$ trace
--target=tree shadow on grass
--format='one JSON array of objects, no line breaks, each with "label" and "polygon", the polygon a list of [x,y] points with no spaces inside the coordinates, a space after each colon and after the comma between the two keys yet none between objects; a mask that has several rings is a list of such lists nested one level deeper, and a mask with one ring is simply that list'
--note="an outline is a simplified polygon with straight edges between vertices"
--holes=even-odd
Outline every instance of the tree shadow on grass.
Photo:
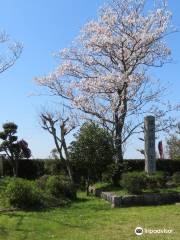
[{"label": "tree shadow on grass", "polygon": [[9,237],[8,231],[4,226],[0,226],[0,236],[4,238],[5,239],[7,239],[8,235]]},{"label": "tree shadow on grass", "polygon": [[[3,239],[9,239],[10,231],[12,236],[15,232],[17,235],[17,239],[19,239],[18,237],[21,236],[20,238],[22,240],[26,240],[28,239],[28,235],[35,231],[32,228],[31,230],[31,225],[29,225],[28,229],[23,227],[23,223],[25,216],[25,212],[21,213],[23,212],[19,213],[18,211],[14,212],[7,212],[2,215],[4,215],[8,216],[10,218],[15,218],[16,220],[16,222],[14,226],[11,226],[11,228],[5,228],[0,227],[0,236],[3,236]],[[38,234],[38,231],[37,232]]]},{"label": "tree shadow on grass", "polygon": [[28,236],[28,234],[30,231],[23,229],[22,226],[23,221],[24,217],[22,214],[18,214],[17,212],[6,212],[2,214],[5,215],[9,217],[10,218],[14,217],[18,220],[17,221],[15,225],[15,227],[10,229],[3,226],[0,226],[0,236],[4,238],[2,239],[9,239],[9,234],[10,236],[9,232],[19,232],[23,233],[24,236],[20,238],[22,239],[20,240],[26,240]]},{"label": "tree shadow on grass", "polygon": [[78,198],[73,202],[78,203],[88,202],[92,200],[93,199],[87,198]]},{"label": "tree shadow on grass", "polygon": [[[62,227],[73,228],[82,229],[86,229],[86,230],[91,228],[91,227],[88,223],[88,225],[83,222],[82,222],[78,224],[77,222],[75,223],[71,223],[68,221],[68,217],[65,221],[61,221],[61,219],[58,220],[57,218],[53,219],[51,216],[47,215],[39,215],[37,216],[32,216],[32,218],[36,218],[42,221],[45,221],[49,223],[57,224]],[[31,229],[24,229],[22,226],[23,221],[24,217],[25,216],[21,214],[17,212],[18,213],[13,212],[15,213],[6,213],[7,216],[11,218],[16,218],[17,220],[17,222],[15,228],[11,231],[19,232],[23,233],[24,237],[20,239],[25,240],[26,240],[28,236],[28,234],[32,232]],[[6,231],[4,228],[4,237],[6,232]],[[38,234],[38,231],[37,232]]]}]

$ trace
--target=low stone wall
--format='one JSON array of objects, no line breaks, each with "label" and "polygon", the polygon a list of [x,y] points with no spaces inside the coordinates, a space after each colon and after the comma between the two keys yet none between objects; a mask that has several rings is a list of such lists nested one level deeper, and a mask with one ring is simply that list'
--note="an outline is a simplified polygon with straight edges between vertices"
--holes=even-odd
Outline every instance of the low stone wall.
[{"label": "low stone wall", "polygon": [[175,192],[167,193],[149,193],[138,195],[129,195],[119,196],[112,192],[106,192],[102,190],[104,189],[97,189],[94,187],[90,187],[89,190],[90,193],[94,195],[110,202],[111,203],[113,208],[119,207],[123,207],[142,206],[161,205],[168,204],[173,204],[179,202],[180,202],[180,193]]}]

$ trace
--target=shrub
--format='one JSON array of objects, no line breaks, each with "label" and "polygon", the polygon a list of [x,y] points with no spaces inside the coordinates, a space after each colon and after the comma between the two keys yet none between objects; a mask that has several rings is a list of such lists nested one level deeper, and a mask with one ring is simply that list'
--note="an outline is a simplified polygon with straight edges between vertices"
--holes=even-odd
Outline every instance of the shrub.
[{"label": "shrub", "polygon": [[3,177],[5,178],[0,178],[0,191],[5,191],[6,188],[9,183],[12,179],[15,179],[12,177]]},{"label": "shrub", "polygon": [[44,175],[42,176],[36,180],[36,183],[39,188],[44,191],[45,189],[46,191],[46,186],[47,180],[49,177],[49,175]]},{"label": "shrub", "polygon": [[154,175],[157,180],[157,183],[159,188],[163,188],[166,187],[166,182],[167,182],[165,173],[163,172],[156,172],[156,174]]},{"label": "shrub", "polygon": [[42,208],[64,206],[68,204],[74,199],[76,198],[76,192],[74,187],[69,182],[65,177],[59,176],[48,176],[46,175],[41,177],[37,181],[32,181],[20,178],[6,177],[0,180],[0,187],[1,201],[4,206],[10,206],[17,207],[21,209]]},{"label": "shrub", "polygon": [[41,182],[41,187],[42,189],[46,189],[47,193],[48,193],[57,198],[65,198],[72,199],[72,200],[76,198],[76,191],[74,186],[70,183],[68,179],[63,176],[52,176],[46,177],[44,175],[44,180],[42,177],[39,183]]},{"label": "shrub", "polygon": [[70,204],[71,201],[68,199],[63,197],[59,198],[56,197],[47,191],[43,191],[42,194],[42,199],[43,207],[47,208],[51,207],[55,207],[64,206]]},{"label": "shrub", "polygon": [[141,172],[127,172],[122,175],[121,185],[130,193],[135,194],[140,194],[142,191],[146,186],[147,177],[145,173]]},{"label": "shrub", "polygon": [[102,181],[105,182],[112,184],[113,184],[113,176],[115,176],[116,175],[118,179],[118,183],[120,180],[119,166],[118,165],[113,163],[113,164],[108,165],[108,166],[106,171],[102,173]]},{"label": "shrub", "polygon": [[69,201],[75,199],[76,195],[76,192],[72,186],[67,179],[63,176],[51,176],[45,175],[36,180],[37,185],[41,190],[43,193],[43,205],[46,207],[55,207],[68,205],[71,201]]},{"label": "shrub", "polygon": [[175,172],[173,175],[172,180],[173,178],[173,183],[177,185],[180,185],[180,172]]},{"label": "shrub", "polygon": [[162,172],[156,172],[156,173],[151,175],[147,175],[147,189],[154,190],[159,190],[157,189],[164,188],[166,185],[166,178],[164,173]]},{"label": "shrub", "polygon": [[147,176],[146,188],[149,190],[154,191],[158,191],[158,186],[156,177],[152,176]]},{"label": "shrub", "polygon": [[7,184],[5,192],[5,197],[10,205],[14,207],[25,208],[30,208],[40,206],[42,205],[42,194],[37,187],[37,186],[35,183],[35,182],[19,178],[11,178]]}]

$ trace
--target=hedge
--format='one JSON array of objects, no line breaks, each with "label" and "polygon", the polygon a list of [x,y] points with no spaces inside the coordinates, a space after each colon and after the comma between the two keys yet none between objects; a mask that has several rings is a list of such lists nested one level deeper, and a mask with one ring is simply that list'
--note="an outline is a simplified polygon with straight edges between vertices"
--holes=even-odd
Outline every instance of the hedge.
[{"label": "hedge", "polygon": [[[156,159],[156,170],[158,171],[162,171],[170,175],[173,175],[175,172],[180,171],[180,160],[172,160],[168,159],[166,160],[162,160],[158,159],[157,161]],[[145,161],[142,159],[139,160],[135,159],[128,159],[124,160],[124,170],[127,171],[143,171],[145,167]]]},{"label": "hedge", "polygon": [[[52,175],[56,175],[59,173],[66,172],[66,169],[63,162],[59,160],[49,159],[32,159],[28,160],[20,160],[19,165],[19,177],[25,178],[28,179],[35,179],[45,174]],[[180,171],[180,160],[157,160],[157,171],[162,171],[170,175],[172,175],[176,172]],[[125,172],[134,171],[144,171],[144,166],[145,164],[143,159],[139,160],[135,159],[127,159],[125,160],[124,161],[124,170]],[[12,176],[12,169],[10,164],[9,161],[0,159],[0,176]],[[73,167],[74,175],[78,175],[78,171],[77,173],[76,170],[75,166]]]},{"label": "hedge", "polygon": [[[63,172],[65,168],[63,163],[59,160],[49,159],[32,159],[26,160],[28,159],[22,159],[24,160],[20,160],[19,163],[18,176],[22,178],[30,179],[31,180],[36,179],[45,174],[52,175],[58,174],[58,172],[61,173]],[[9,161],[4,159],[0,159],[1,162],[0,167],[0,176],[13,176],[12,168],[10,163]]]}]

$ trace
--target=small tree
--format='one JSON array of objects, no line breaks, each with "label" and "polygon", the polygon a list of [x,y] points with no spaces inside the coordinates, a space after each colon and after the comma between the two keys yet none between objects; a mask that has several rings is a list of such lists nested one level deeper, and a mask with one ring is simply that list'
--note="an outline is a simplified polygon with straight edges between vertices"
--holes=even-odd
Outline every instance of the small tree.
[{"label": "small tree", "polygon": [[28,144],[27,142],[23,140],[18,141],[17,142],[18,138],[16,135],[18,126],[14,123],[10,122],[3,124],[3,130],[4,131],[0,132],[0,138],[2,141],[0,145],[0,152],[1,152],[5,153],[6,157],[10,162],[13,170],[13,174],[16,178],[18,175],[18,170],[19,160],[23,158],[30,158],[31,154],[31,150],[28,148]]},{"label": "small tree", "polygon": [[113,147],[112,140],[105,130],[98,125],[92,122],[86,122],[80,129],[79,134],[75,134],[75,141],[72,142],[69,148],[70,150],[71,160],[75,170],[78,174],[77,178],[83,177],[86,182],[86,189],[88,195],[88,189],[90,184],[98,180],[101,180],[102,173],[106,170],[108,165],[112,163],[113,151]]},{"label": "small tree", "polygon": [[64,161],[67,171],[69,177],[71,182],[73,182],[73,179],[71,167],[69,160],[69,156],[68,149],[67,145],[66,140],[67,135],[75,128],[75,122],[69,117],[63,117],[60,113],[54,114],[50,112],[44,112],[40,114],[41,124],[42,128],[47,131],[52,135],[55,145],[57,151],[60,159]]}]

